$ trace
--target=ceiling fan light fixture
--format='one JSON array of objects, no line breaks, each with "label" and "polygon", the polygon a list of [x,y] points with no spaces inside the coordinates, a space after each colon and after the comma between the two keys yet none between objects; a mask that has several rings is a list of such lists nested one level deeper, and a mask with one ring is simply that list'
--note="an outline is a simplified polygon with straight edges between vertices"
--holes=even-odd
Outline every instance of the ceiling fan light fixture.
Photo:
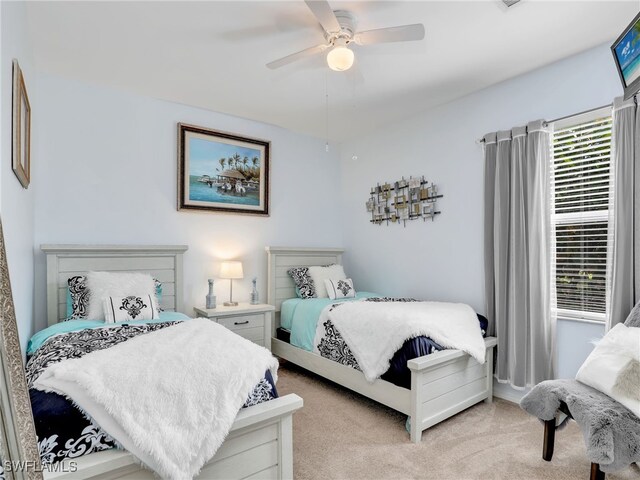
[{"label": "ceiling fan light fixture", "polygon": [[[305,58],[310,57],[321,52],[326,52],[326,60],[328,67],[335,71],[345,71],[351,69],[354,63],[354,53],[348,46],[354,43],[360,46],[364,46],[387,43],[411,41],[419,41],[425,39],[425,26],[420,23],[379,28],[362,31],[357,30],[357,20],[353,13],[345,10],[333,10],[327,0],[303,0],[322,28],[325,42],[289,55],[268,63],[266,66],[271,69],[276,69]],[[507,2],[514,3],[522,0],[503,0],[497,3]]]},{"label": "ceiling fan light fixture", "polygon": [[354,52],[347,47],[343,45],[337,45],[332,49],[331,49],[327,55],[327,63],[330,68],[335,71],[345,71],[352,67],[354,60]]}]

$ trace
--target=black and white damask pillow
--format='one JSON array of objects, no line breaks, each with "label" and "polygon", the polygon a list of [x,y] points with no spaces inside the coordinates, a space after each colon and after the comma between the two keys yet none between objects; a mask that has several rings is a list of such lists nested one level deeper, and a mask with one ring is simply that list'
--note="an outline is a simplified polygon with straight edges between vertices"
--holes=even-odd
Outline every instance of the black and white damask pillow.
[{"label": "black and white damask pillow", "polygon": [[[78,319],[86,319],[90,297],[90,291],[87,285],[87,280],[86,276],[80,275],[69,277],[68,283],[67,320]],[[161,282],[154,278],[155,291],[158,303],[162,297],[163,287]],[[158,307],[158,313],[164,310]]]},{"label": "black and white damask pillow", "polygon": [[329,298],[325,285],[325,279],[333,279],[335,280],[340,279],[344,280],[347,278],[342,265],[336,264],[329,264],[331,265],[315,266],[309,267],[309,274],[315,286],[315,298]]},{"label": "black and white damask pillow", "polygon": [[329,299],[355,298],[356,292],[354,288],[352,279],[325,279],[325,285]]},{"label": "black and white damask pillow", "polygon": [[286,271],[292,278],[296,286],[298,297],[305,299],[316,297],[316,293],[314,281],[309,274],[309,267],[294,267]]},{"label": "black and white damask pillow", "polygon": [[121,297],[107,297],[103,303],[104,307],[105,323],[111,323],[135,320],[154,320],[158,318],[158,308],[157,301],[154,295],[144,295],[140,296],[133,295]]},{"label": "black and white damask pillow", "polygon": [[86,319],[90,296],[90,292],[86,283],[86,277],[81,275],[69,277],[68,283],[70,302],[67,309],[67,319]]}]

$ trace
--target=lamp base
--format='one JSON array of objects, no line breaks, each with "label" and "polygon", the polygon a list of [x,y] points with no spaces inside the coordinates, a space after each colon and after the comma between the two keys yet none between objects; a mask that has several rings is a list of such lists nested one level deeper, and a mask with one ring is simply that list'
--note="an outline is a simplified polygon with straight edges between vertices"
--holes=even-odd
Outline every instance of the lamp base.
[{"label": "lamp base", "polygon": [[238,302],[224,302],[223,305],[226,306],[238,306]]}]

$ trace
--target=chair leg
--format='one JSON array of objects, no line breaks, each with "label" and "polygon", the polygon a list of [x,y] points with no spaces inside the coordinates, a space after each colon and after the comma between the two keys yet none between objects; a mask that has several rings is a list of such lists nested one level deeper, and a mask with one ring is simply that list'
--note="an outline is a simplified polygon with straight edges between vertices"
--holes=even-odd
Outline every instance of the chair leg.
[{"label": "chair leg", "polygon": [[605,473],[600,470],[599,465],[600,464],[595,463],[591,463],[590,480],[605,480]]},{"label": "chair leg", "polygon": [[551,420],[546,420],[544,423],[544,430],[543,449],[542,458],[547,461],[551,461],[553,454],[554,450],[555,436],[556,426],[556,422],[555,418]]}]

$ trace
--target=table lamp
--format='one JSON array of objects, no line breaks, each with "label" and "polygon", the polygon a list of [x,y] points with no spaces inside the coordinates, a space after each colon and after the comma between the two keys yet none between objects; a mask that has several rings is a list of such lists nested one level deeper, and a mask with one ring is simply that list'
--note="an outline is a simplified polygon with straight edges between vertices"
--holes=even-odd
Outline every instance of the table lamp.
[{"label": "table lamp", "polygon": [[228,302],[224,302],[224,306],[237,306],[239,302],[234,302],[232,298],[232,293],[233,279],[243,279],[243,272],[242,263],[239,261],[223,261],[221,265],[220,272],[220,278],[230,280],[230,299]]}]

